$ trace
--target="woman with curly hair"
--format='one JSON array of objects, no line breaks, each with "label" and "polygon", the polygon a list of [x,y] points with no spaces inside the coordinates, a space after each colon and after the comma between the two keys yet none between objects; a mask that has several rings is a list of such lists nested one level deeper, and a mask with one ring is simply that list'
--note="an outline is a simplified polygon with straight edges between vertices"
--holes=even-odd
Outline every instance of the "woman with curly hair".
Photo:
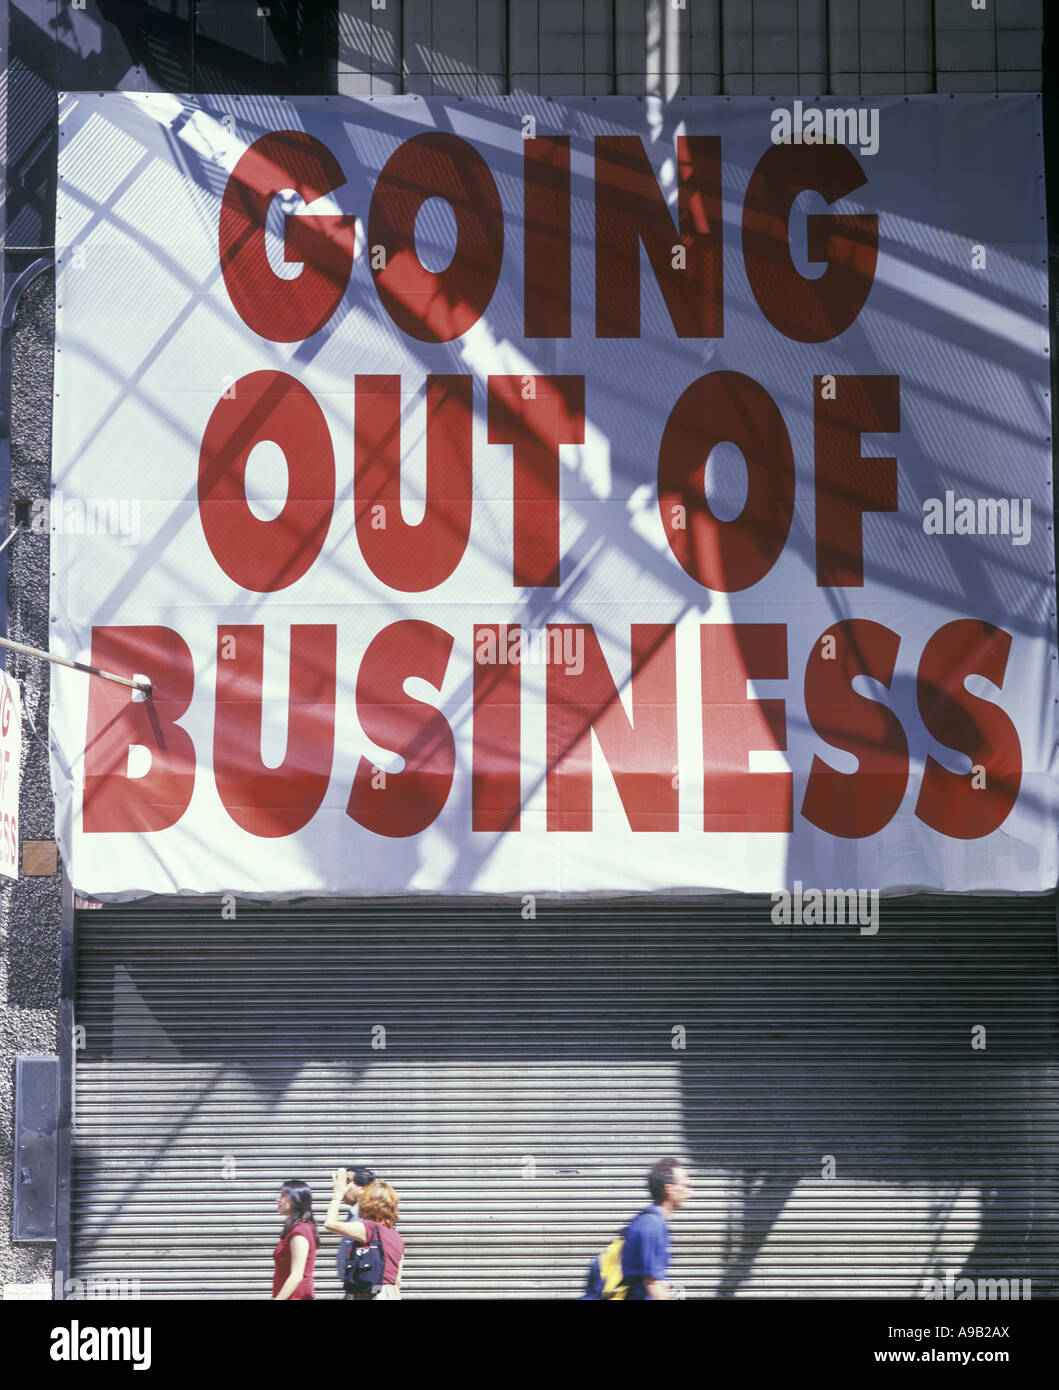
[{"label": "woman with curly hair", "polygon": [[392,1187],[376,1179],[361,1193],[358,1210],[359,1219],[342,1222],[339,1218],[339,1211],[349,1180],[347,1170],[339,1169],[333,1175],[333,1193],[324,1222],[327,1231],[350,1238],[356,1246],[374,1248],[381,1257],[381,1277],[375,1277],[371,1291],[356,1290],[346,1283],[346,1300],[399,1299],[405,1243],[395,1229],[399,1218],[399,1198]]},{"label": "woman with curly hair", "polygon": [[314,1300],[314,1268],[318,1242],[312,1210],[312,1189],[302,1180],[293,1179],[284,1182],[277,1198],[277,1210],[285,1219],[280,1241],[274,1250],[273,1301]]}]

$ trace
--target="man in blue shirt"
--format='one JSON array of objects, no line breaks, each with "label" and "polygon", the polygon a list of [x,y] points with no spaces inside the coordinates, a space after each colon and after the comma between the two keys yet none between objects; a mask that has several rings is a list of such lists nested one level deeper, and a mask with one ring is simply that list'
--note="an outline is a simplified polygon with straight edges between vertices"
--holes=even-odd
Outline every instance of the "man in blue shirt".
[{"label": "man in blue shirt", "polygon": [[675,1296],[667,1279],[670,1255],[669,1217],[684,1205],[691,1192],[688,1172],[676,1159],[667,1157],[660,1160],[648,1172],[648,1187],[654,1203],[635,1217],[626,1229],[622,1257],[623,1280],[628,1288],[626,1300],[668,1300]]}]

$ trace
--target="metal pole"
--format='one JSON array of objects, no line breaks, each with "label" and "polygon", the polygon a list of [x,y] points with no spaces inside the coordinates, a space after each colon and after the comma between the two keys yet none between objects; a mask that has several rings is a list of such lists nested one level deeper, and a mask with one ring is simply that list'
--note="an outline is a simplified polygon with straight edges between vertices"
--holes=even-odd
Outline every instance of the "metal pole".
[{"label": "metal pole", "polygon": [[137,681],[82,663],[57,656],[31,646],[6,638],[0,638],[0,646],[18,652],[119,683],[142,692],[149,698],[153,692],[150,680]]},{"label": "metal pole", "polygon": [[406,91],[406,81],[404,67],[404,54],[405,50],[404,35],[405,18],[404,11],[404,0],[399,0],[398,11],[396,18],[396,45],[398,88],[398,92],[403,95]]},{"label": "metal pole", "polygon": [[613,93],[617,95],[619,90],[618,75],[618,52],[619,48],[618,27],[618,8],[619,0],[612,0],[611,10],[612,30],[612,45]]}]

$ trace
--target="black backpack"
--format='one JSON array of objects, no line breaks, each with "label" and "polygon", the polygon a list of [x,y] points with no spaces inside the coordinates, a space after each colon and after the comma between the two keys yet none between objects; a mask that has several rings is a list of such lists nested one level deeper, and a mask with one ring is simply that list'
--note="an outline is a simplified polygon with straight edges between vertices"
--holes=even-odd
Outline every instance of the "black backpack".
[{"label": "black backpack", "polygon": [[347,1293],[358,1294],[368,1294],[377,1293],[384,1283],[385,1255],[381,1240],[380,1226],[376,1224],[369,1242],[365,1244],[351,1244],[344,1275],[344,1288]]}]

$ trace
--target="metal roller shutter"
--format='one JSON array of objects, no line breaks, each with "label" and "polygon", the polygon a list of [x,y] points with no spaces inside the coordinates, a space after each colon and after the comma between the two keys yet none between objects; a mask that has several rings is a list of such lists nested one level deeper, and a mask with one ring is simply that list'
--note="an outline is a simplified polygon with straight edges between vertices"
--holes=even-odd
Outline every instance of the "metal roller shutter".
[{"label": "metal roller shutter", "polygon": [[[393,900],[287,905],[238,902],[236,920],[224,920],[221,901],[152,900],[78,913],[76,1097],[72,1268],[89,1295],[130,1279],[143,1297],[268,1297],[279,1182],[296,1175],[312,1183],[322,1216],[334,1164],[368,1161],[400,1191],[406,1242],[405,1296],[575,1296],[588,1261],[645,1201],[644,1170],[668,1151],[688,1158],[695,1195],[673,1222],[673,1276],[689,1296],[921,1296],[930,1277],[1031,1278],[1033,1298],[1059,1295],[1059,1085],[1055,899],[882,899],[879,934],[861,936],[855,926],[774,926],[768,899],[537,901],[536,920],[523,920],[521,900]],[[318,1266],[317,1297],[337,1296],[332,1237],[324,1235]]]}]

